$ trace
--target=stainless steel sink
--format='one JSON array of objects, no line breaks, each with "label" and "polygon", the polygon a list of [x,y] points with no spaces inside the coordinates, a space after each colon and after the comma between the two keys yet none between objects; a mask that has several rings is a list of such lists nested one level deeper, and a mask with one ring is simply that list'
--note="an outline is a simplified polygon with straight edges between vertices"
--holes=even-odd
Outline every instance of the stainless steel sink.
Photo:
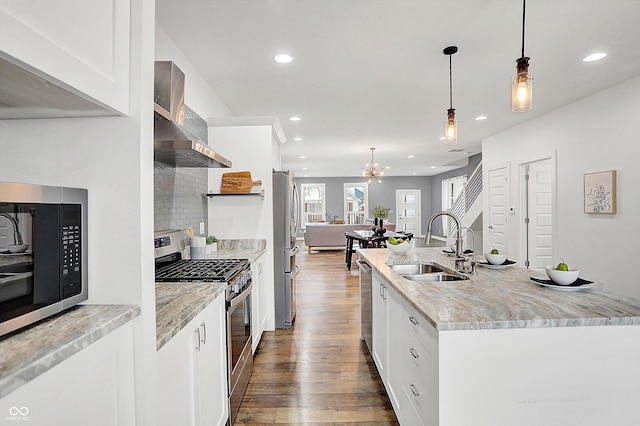
[{"label": "stainless steel sink", "polygon": [[444,272],[444,270],[436,265],[428,264],[395,264],[390,266],[393,270],[399,274],[404,275],[410,275],[431,273],[435,273]]},{"label": "stainless steel sink", "polygon": [[467,280],[470,278],[463,276],[459,276],[447,273],[441,272],[435,273],[413,274],[402,275],[403,277],[409,280],[421,282],[441,282],[460,281]]}]

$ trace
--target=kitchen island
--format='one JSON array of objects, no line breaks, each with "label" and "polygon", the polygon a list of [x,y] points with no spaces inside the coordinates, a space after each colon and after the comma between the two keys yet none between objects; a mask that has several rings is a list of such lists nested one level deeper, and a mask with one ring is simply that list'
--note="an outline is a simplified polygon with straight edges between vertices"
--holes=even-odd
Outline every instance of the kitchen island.
[{"label": "kitchen island", "polygon": [[503,270],[491,270],[479,267],[476,275],[467,275],[468,280],[430,283],[410,281],[394,271],[389,264],[420,263],[435,264],[454,274],[453,261],[438,248],[415,248],[404,255],[395,255],[388,250],[372,249],[358,250],[359,255],[373,268],[373,343],[372,354],[400,421],[404,424],[455,425],[538,425],[542,424],[621,425],[640,424],[640,361],[640,301],[594,290],[562,291],[543,287],[531,281],[529,277],[546,278],[544,274],[513,266]]}]

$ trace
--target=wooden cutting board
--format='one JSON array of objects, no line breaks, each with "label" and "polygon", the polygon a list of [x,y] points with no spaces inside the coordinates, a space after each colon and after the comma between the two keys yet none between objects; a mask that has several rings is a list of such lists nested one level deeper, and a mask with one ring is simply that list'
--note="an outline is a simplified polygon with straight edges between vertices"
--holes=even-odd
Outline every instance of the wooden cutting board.
[{"label": "wooden cutting board", "polygon": [[233,172],[223,173],[221,184],[221,194],[229,194],[250,193],[253,186],[260,186],[263,182],[259,180],[254,181],[252,180],[250,171],[244,171],[240,172]]}]

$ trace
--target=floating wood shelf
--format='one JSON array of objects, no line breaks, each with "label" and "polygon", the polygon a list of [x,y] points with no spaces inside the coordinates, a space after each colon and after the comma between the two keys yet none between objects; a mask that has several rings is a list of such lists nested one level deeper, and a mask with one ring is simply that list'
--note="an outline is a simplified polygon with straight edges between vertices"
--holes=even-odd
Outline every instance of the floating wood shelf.
[{"label": "floating wood shelf", "polygon": [[211,193],[205,194],[209,197],[217,197],[236,196],[260,196],[263,201],[264,199],[264,190],[262,190],[258,193]]}]

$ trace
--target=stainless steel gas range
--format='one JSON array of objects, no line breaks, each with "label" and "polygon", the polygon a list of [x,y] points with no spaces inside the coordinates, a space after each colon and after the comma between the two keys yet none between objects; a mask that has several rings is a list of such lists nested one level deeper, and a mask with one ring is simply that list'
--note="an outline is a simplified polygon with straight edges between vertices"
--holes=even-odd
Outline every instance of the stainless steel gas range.
[{"label": "stainless steel gas range", "polygon": [[230,407],[230,423],[233,424],[252,371],[253,365],[251,326],[251,294],[252,286],[250,264],[247,259],[225,259],[221,258],[199,259],[183,259],[181,254],[184,249],[184,234],[182,230],[156,232],[154,238],[156,265],[156,282],[226,282],[227,337],[228,383]]}]

